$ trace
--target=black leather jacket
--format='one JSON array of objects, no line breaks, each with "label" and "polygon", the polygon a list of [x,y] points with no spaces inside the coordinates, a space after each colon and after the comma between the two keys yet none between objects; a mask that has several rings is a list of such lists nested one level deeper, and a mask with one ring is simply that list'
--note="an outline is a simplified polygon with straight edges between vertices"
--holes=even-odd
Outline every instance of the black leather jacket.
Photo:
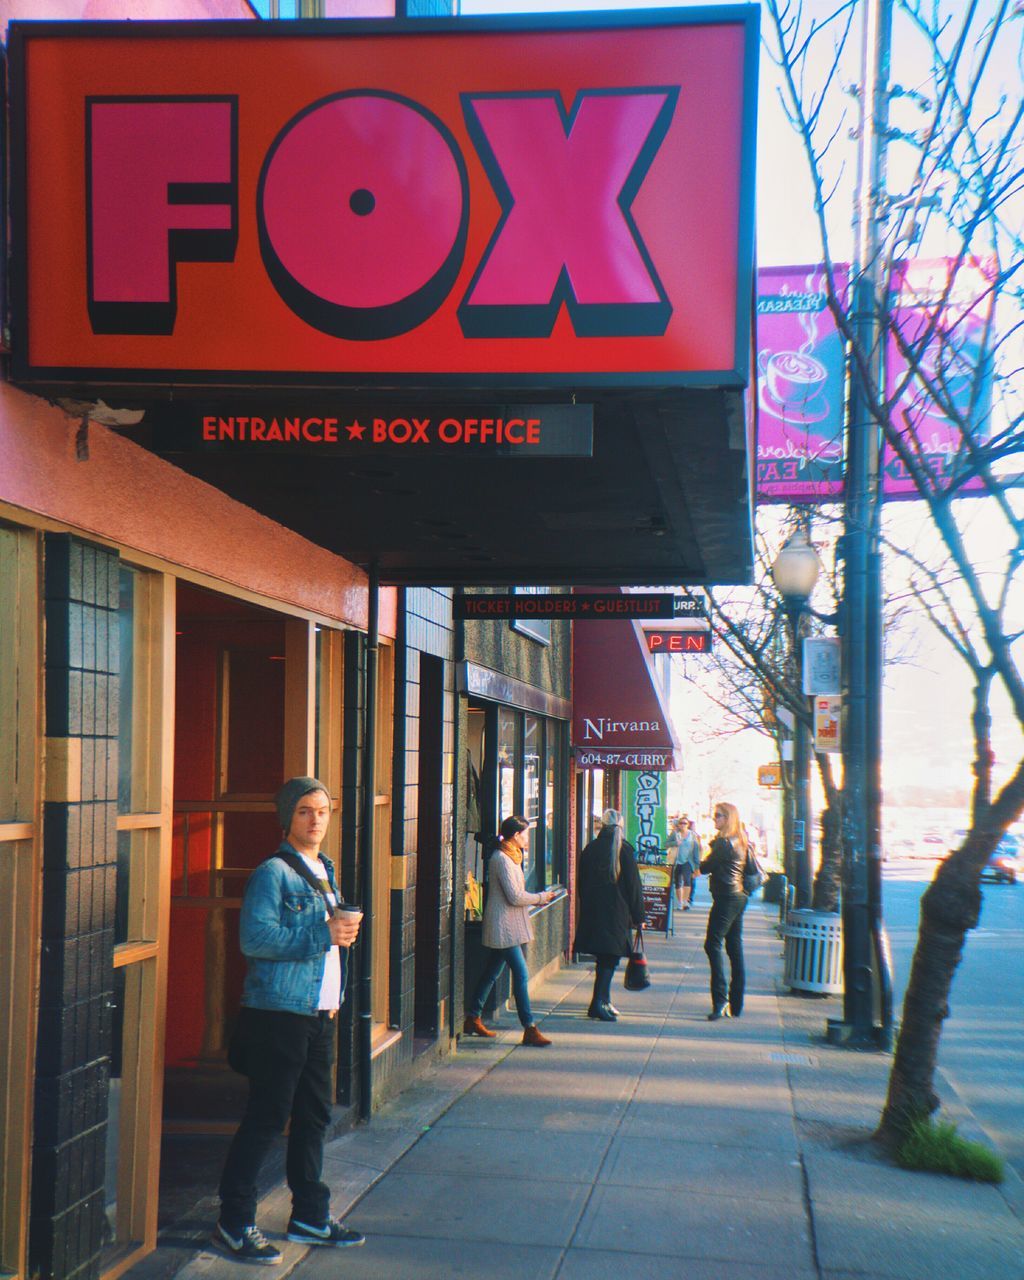
[{"label": "black leather jacket", "polygon": [[718,836],[712,841],[708,856],[701,861],[700,868],[701,872],[710,876],[710,889],[713,899],[717,899],[744,894],[743,877],[746,855],[726,837]]}]

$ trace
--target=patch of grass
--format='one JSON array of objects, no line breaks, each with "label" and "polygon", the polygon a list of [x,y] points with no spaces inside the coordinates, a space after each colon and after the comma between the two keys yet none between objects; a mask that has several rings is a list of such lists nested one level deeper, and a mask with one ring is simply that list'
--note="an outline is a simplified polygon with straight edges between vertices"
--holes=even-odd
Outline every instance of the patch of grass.
[{"label": "patch of grass", "polygon": [[963,1138],[958,1132],[956,1124],[923,1117],[912,1120],[907,1135],[896,1149],[895,1158],[903,1168],[940,1173],[972,1180],[1001,1183],[1005,1174],[1005,1163],[1002,1157],[980,1143]]}]

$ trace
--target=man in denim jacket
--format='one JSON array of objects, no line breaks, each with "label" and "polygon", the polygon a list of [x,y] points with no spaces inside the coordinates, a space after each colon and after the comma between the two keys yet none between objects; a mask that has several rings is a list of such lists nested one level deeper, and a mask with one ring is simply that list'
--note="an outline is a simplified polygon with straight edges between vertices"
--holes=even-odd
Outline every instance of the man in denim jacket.
[{"label": "man in denim jacket", "polygon": [[[258,1175],[270,1145],[290,1121],[286,1169],[293,1205],[286,1238],[303,1243],[339,1247],[363,1244],[364,1237],[330,1217],[330,1190],[322,1181],[323,1145],[331,1107],[331,1073],[337,1037],[336,1015],[344,996],[348,951],[358,934],[361,916],[334,913],[339,898],[331,861],[318,855],[330,819],[331,803],[326,787],[313,777],[297,777],[285,782],[275,801],[285,839],[275,854],[254,869],[246,887],[240,918],[240,944],[248,963],[238,1027],[230,1056],[249,1078],[249,1096],[245,1113],[228,1152],[220,1184],[221,1211],[213,1240],[223,1252],[243,1262],[278,1265],[282,1256],[255,1225]],[[319,892],[281,857],[280,853],[297,855],[320,884]]]}]

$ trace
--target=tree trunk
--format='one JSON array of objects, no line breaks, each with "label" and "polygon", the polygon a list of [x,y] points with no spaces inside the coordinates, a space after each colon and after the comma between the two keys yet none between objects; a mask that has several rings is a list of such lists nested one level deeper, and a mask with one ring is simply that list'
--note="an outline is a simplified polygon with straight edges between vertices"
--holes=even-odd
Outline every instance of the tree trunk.
[{"label": "tree trunk", "polygon": [[989,735],[991,723],[986,704],[991,681],[980,672],[972,721],[975,737],[975,793],[972,799],[972,825],[960,849],[951,854],[940,866],[934,880],[921,899],[920,925],[885,1104],[877,1136],[889,1143],[896,1142],[915,1118],[931,1115],[941,1104],[933,1084],[942,1025],[949,1012],[948,999],[954,975],[961,959],[967,932],[977,926],[981,910],[981,872],[1010,821],[1016,820],[1024,807],[1024,762],[1019,763],[1013,777],[1005,784],[994,804],[990,802],[993,754]]},{"label": "tree trunk", "polygon": [[830,758],[826,753],[817,753],[816,757],[825,795],[826,805],[820,816],[821,832],[821,857],[813,888],[812,908],[817,911],[834,913],[839,911],[840,895],[842,879],[842,793],[836,786]]},{"label": "tree trunk", "polygon": [[948,1000],[953,978],[962,956],[967,931],[977,926],[981,908],[980,869],[965,847],[941,864],[935,879],[922,898],[918,938],[903,1008],[903,1016],[890,1077],[888,1095],[878,1134],[889,1143],[900,1139],[914,1119],[931,1115],[941,1104],[933,1086],[942,1025],[949,1013]]}]

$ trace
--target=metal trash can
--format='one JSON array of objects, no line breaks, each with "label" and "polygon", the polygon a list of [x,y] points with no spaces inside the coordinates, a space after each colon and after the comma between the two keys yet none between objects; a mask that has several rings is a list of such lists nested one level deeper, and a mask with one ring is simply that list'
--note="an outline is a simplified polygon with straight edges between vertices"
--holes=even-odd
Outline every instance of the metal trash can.
[{"label": "metal trash can", "polygon": [[784,983],[792,989],[824,994],[840,994],[843,989],[843,952],[841,916],[836,913],[826,913],[803,909],[789,911],[784,932]]}]

